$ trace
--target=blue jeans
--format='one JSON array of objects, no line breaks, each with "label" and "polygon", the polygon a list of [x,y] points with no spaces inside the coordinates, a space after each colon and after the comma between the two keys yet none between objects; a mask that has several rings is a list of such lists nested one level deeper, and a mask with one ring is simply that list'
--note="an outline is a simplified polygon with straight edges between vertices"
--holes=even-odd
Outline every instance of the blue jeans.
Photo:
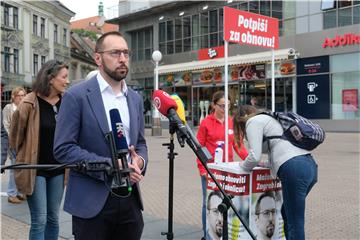
[{"label": "blue jeans", "polygon": [[283,203],[281,211],[285,226],[285,235],[287,240],[305,240],[305,234],[304,226],[305,220],[305,200],[308,193],[317,181],[317,165],[311,155],[309,154],[295,157],[284,163],[279,169],[277,174],[281,181],[282,185]]},{"label": "blue jeans", "polygon": [[64,175],[62,174],[54,177],[46,178],[41,176],[37,176],[35,182],[34,190],[32,195],[27,198],[28,203],[30,211],[31,219],[31,224],[29,236],[29,240],[57,240],[59,232],[59,211],[62,198],[64,190]]},{"label": "blue jeans", "polygon": [[206,200],[207,180],[206,176],[201,176],[202,195],[202,225],[204,237],[206,236]]},{"label": "blue jeans", "polygon": [[[15,197],[20,194],[19,193],[16,186],[14,176],[14,170],[9,170],[9,180],[8,184],[7,195],[13,197]],[[14,150],[9,149],[8,152],[10,158],[11,164],[15,164],[16,160],[16,155]]]}]

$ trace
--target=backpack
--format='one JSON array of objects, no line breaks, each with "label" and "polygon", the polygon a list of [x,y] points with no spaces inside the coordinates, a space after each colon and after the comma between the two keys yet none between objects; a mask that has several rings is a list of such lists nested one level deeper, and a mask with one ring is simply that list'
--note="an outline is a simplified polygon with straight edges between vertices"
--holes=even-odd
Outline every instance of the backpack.
[{"label": "backpack", "polygon": [[259,114],[265,114],[274,118],[280,123],[284,131],[283,136],[270,136],[265,139],[272,139],[279,138],[287,140],[297,147],[311,151],[324,141],[325,137],[325,131],[318,124],[314,123],[307,119],[293,112],[263,112]]}]

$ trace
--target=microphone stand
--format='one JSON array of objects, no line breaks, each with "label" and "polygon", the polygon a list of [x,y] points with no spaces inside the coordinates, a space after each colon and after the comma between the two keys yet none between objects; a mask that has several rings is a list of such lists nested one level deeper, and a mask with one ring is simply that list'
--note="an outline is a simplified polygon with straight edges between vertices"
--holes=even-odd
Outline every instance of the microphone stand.
[{"label": "microphone stand", "polygon": [[166,232],[161,232],[161,235],[166,235],[168,240],[172,240],[174,238],[173,227],[173,205],[174,173],[174,160],[176,155],[178,155],[178,154],[174,152],[175,147],[174,142],[174,134],[176,131],[178,139],[178,140],[181,147],[184,147],[185,144],[183,138],[179,137],[181,136],[174,122],[169,122],[169,124],[170,142],[162,144],[162,146],[166,146],[169,150],[168,156],[169,162],[169,186],[168,207],[168,231]]},{"label": "microphone stand", "polygon": [[19,164],[7,165],[8,166],[2,165],[0,167],[1,174],[5,172],[5,170],[18,169],[30,169],[53,170],[64,169],[68,168],[69,169],[73,169],[84,173],[89,172],[97,172],[102,171],[110,175],[114,172],[113,168],[109,163],[105,161],[97,162],[87,162],[83,161],[78,163],[56,164],[22,164],[24,163]]},{"label": "microphone stand", "polygon": [[184,139],[188,145],[193,151],[200,161],[208,174],[214,182],[217,187],[223,196],[222,203],[218,207],[219,211],[223,214],[223,240],[228,240],[227,212],[230,207],[239,219],[252,239],[256,240],[256,238],[246,222],[244,221],[228,195],[226,193],[207,166],[207,161],[213,158],[208,151],[206,147],[202,147],[188,125],[184,124],[174,121],[178,129],[177,134],[181,133],[180,134],[180,138]]}]

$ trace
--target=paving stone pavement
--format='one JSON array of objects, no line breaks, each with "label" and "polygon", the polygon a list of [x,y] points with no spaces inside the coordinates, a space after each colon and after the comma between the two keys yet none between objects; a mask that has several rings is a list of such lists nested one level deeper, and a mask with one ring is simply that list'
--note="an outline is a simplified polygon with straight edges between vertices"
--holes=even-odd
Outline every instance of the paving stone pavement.
[{"label": "paving stone pavement", "polygon": [[[326,141],[313,152],[319,166],[319,180],[309,195],[306,208],[306,239],[343,240],[360,239],[359,218],[359,191],[360,133],[327,133]],[[145,209],[144,216],[145,226],[142,239],[167,239],[161,235],[161,231],[167,231],[169,162],[167,158],[168,149],[161,144],[170,142],[167,130],[163,130],[163,136],[157,137],[150,136],[150,128],[146,132],[149,149],[150,160],[146,176],[141,185]],[[201,219],[200,215],[201,203],[201,186],[195,162],[195,155],[189,147],[180,148],[175,137],[175,151],[179,154],[175,157],[174,164],[175,168],[174,175],[174,239],[201,239]],[[6,197],[1,196],[1,239],[28,239],[29,217],[27,204],[23,203],[19,205],[9,204]],[[71,232],[71,216],[61,210],[60,221],[60,239],[72,239]],[[7,175],[2,174],[1,179],[2,192],[6,191]]]}]

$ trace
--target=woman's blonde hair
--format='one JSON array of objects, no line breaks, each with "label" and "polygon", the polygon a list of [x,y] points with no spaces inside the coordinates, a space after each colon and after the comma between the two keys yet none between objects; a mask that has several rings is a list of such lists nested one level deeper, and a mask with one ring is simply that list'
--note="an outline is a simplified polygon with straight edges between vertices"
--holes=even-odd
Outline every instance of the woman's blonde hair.
[{"label": "woman's blonde hair", "polygon": [[11,95],[11,101],[13,102],[15,98],[16,95],[21,91],[25,92],[23,93],[26,94],[26,90],[22,87],[18,86],[16,88],[15,86],[12,90]]},{"label": "woman's blonde hair", "polygon": [[233,119],[234,134],[235,142],[239,148],[240,148],[242,140],[246,137],[246,133],[245,129],[247,120],[257,114],[258,112],[257,108],[253,106],[249,105],[240,105],[234,114]]}]

